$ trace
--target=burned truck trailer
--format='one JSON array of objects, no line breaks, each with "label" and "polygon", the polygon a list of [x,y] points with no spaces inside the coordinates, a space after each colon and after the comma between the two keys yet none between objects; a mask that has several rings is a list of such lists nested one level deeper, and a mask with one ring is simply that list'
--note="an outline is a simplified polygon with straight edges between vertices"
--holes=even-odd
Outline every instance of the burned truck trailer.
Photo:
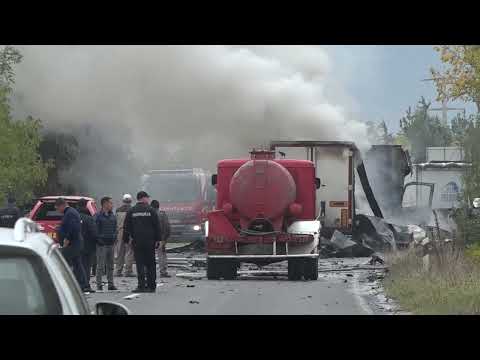
[{"label": "burned truck trailer", "polygon": [[315,177],[315,169],[313,163],[307,160],[298,160],[276,159],[274,151],[263,150],[259,151],[253,150],[250,159],[231,159],[218,162],[218,173],[212,176],[212,184],[216,186],[217,192],[216,209],[208,214],[208,231],[206,244],[207,252],[207,279],[232,279],[236,277],[237,270],[241,262],[253,263],[260,266],[288,259],[288,276],[290,280],[296,280],[301,278],[317,280],[318,276],[318,247],[320,223],[315,217],[315,193],[319,185]]},{"label": "burned truck trailer", "polygon": [[398,214],[402,206],[402,200],[404,189],[404,178],[412,172],[412,166],[409,154],[403,149],[401,145],[373,145],[365,155],[365,165],[369,180],[377,201],[381,209],[384,216],[389,217]]},{"label": "burned truck trailer", "polygon": [[[315,215],[320,221],[322,225],[322,232],[332,232],[336,229],[346,234],[352,234],[353,226],[353,219],[355,215],[355,168],[359,160],[359,152],[356,146],[353,142],[332,141],[272,141],[270,145],[271,150],[284,154],[288,154],[292,148],[301,149],[305,150],[304,157],[313,163],[315,167],[316,176],[321,183],[316,198],[316,204]],[[299,156],[298,152],[295,157]]]},{"label": "burned truck trailer", "polygon": [[[321,236],[320,240],[324,239],[328,242],[334,235],[339,233],[347,239],[351,239],[360,244],[365,244],[365,240],[381,245],[378,250],[385,244],[390,247],[395,247],[395,231],[390,224],[384,223],[382,211],[375,197],[367,175],[367,171],[359,150],[353,142],[335,141],[272,141],[269,148],[285,156],[292,151],[296,151],[295,157],[303,156],[315,165],[316,176],[321,183],[316,195],[316,207],[315,216],[321,223]],[[356,200],[363,191],[368,209],[374,215],[357,214],[357,207]]]}]

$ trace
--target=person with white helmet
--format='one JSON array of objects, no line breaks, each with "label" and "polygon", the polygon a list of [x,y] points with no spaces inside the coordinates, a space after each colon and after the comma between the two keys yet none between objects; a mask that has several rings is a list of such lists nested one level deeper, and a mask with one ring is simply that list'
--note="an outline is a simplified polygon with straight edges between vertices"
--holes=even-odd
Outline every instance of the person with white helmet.
[{"label": "person with white helmet", "polygon": [[127,211],[132,207],[132,196],[128,193],[123,195],[122,206],[118,208],[116,212],[117,222],[117,239],[115,252],[116,256],[116,276],[122,276],[123,269],[125,265],[125,277],[136,277],[133,272],[133,268],[134,256],[132,247],[128,244],[123,241],[123,234],[124,222]]}]

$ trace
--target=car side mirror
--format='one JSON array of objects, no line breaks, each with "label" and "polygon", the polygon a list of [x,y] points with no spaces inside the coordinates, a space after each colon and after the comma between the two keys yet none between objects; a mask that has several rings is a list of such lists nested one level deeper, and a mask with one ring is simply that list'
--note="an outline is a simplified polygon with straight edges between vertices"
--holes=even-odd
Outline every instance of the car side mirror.
[{"label": "car side mirror", "polygon": [[96,304],[96,315],[128,315],[131,313],[130,312],[127,307],[121,304],[112,302],[100,302]]},{"label": "car side mirror", "polygon": [[211,178],[211,182],[212,186],[216,186],[217,182],[217,174],[213,174]]},{"label": "car side mirror", "polygon": [[315,184],[317,191],[320,187],[321,185],[321,181],[320,178],[315,178]]}]

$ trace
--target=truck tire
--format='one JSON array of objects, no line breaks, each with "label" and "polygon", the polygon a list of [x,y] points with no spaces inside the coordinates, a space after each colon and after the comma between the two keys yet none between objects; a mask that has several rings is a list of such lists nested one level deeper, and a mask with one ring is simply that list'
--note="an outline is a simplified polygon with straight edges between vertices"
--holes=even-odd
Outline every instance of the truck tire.
[{"label": "truck tire", "polygon": [[296,281],[301,280],[304,271],[303,267],[304,264],[303,259],[292,259],[288,260],[288,280],[292,281]]},{"label": "truck tire", "polygon": [[305,271],[304,275],[306,280],[317,280],[318,278],[318,258],[308,258],[304,260],[304,267]]},{"label": "truck tire", "polygon": [[233,261],[223,261],[223,263],[221,267],[222,271],[220,277],[223,277],[223,279],[228,280],[232,280],[236,279],[237,275],[237,263]]},{"label": "truck tire", "polygon": [[221,271],[221,265],[217,259],[213,259],[207,258],[207,279],[210,280],[216,280],[220,279]]},{"label": "truck tire", "polygon": [[215,259],[207,258],[207,279],[212,280],[218,280],[222,278],[226,280],[234,280],[237,276],[237,269],[238,267],[237,262],[233,261],[219,259]]}]

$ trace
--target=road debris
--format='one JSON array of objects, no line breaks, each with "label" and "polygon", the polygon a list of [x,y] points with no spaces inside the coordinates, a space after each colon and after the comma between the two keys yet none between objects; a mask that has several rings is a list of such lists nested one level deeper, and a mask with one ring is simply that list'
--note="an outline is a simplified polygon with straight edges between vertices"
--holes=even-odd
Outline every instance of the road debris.
[{"label": "road debris", "polygon": [[323,258],[330,257],[362,257],[369,256],[375,251],[367,246],[353,241],[350,237],[345,235],[337,230],[335,230],[330,240],[324,239],[323,237],[320,247],[320,253]]},{"label": "road debris", "polygon": [[176,277],[183,278],[190,280],[199,280],[205,278],[206,274],[202,272],[203,273],[199,273],[192,272],[188,273],[178,273],[177,272]]},{"label": "road debris", "polygon": [[200,302],[196,300],[190,300],[189,303],[192,304],[199,304]]},{"label": "road debris", "polygon": [[141,295],[139,294],[133,294],[123,297],[123,299],[130,300],[132,300],[137,298]]},{"label": "road debris", "polygon": [[197,240],[184,246],[172,248],[166,250],[166,253],[181,253],[187,251],[202,251],[205,249],[205,245],[204,241],[200,240]]},{"label": "road debris", "polygon": [[385,263],[384,259],[377,254],[373,254],[369,262],[367,263],[370,265],[376,265],[374,264],[378,263],[382,265]]}]

